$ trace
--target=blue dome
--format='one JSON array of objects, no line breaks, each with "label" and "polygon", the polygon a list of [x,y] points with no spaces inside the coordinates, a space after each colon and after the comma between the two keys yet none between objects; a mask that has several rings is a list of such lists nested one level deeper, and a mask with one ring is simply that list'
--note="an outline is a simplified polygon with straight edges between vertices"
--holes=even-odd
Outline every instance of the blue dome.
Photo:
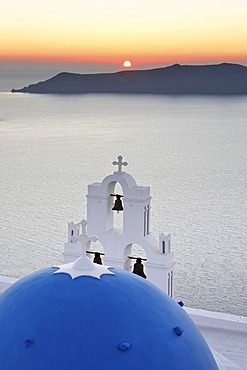
[{"label": "blue dome", "polygon": [[49,268],[35,273],[17,282],[0,296],[0,358],[2,370],[114,370],[209,370],[218,369],[212,354],[202,336],[190,318],[180,306],[157,288],[143,279],[128,272],[112,268],[113,275],[103,275],[99,278],[83,276],[72,279],[70,275],[64,273],[54,274],[57,268]]}]

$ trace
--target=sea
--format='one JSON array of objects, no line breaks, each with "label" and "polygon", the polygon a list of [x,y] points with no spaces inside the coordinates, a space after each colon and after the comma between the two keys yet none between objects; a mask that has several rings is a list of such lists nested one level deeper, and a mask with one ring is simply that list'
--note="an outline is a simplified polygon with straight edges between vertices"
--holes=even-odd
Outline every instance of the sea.
[{"label": "sea", "polygon": [[186,306],[247,316],[247,163],[247,96],[188,96],[109,94],[63,95],[42,95],[14,93],[1,91],[0,99],[0,274],[19,278],[38,269],[59,264],[63,261],[63,245],[67,238],[67,223],[71,221],[77,222],[86,217],[86,203],[87,185],[101,179],[116,170],[112,164],[120,154],[129,163],[125,170],[134,177],[138,185],[150,186],[152,198],[151,219],[151,232],[157,239],[160,232],[169,232],[172,236],[172,248],[176,259],[174,288],[176,300],[182,300]]}]

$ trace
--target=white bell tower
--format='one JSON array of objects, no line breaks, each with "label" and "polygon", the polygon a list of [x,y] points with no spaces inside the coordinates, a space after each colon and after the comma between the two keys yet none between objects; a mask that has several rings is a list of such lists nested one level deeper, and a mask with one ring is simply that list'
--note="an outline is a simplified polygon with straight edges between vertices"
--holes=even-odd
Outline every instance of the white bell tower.
[{"label": "white bell tower", "polygon": [[[145,272],[147,279],[153,283],[169,295],[173,296],[173,279],[174,257],[171,251],[171,235],[162,233],[159,237],[158,241],[152,234],[150,228],[150,219],[151,199],[149,186],[138,186],[132,176],[123,171],[123,167],[127,166],[128,162],[123,162],[122,156],[119,156],[117,161],[113,161],[113,165],[117,165],[117,170],[112,174],[105,177],[102,182],[93,183],[88,186],[87,203],[87,235],[95,235],[104,248],[104,264],[110,266],[119,268],[131,271],[131,259],[129,258],[133,244],[138,244],[143,248],[146,254]],[[116,184],[120,185],[122,189],[122,196],[121,200],[123,204],[123,224],[120,230],[114,223],[114,211],[112,210],[115,197],[112,196],[115,191]],[[74,236],[74,233],[78,233],[78,227],[72,223],[69,227],[68,241],[65,245],[65,262],[70,262],[76,255],[71,253],[73,249],[72,243],[77,249],[76,253],[78,257],[79,246],[75,244],[79,238]]]}]

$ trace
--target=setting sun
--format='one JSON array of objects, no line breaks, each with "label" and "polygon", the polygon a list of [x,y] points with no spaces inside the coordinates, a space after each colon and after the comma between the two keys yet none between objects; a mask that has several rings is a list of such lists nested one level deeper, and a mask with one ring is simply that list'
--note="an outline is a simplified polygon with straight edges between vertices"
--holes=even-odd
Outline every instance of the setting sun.
[{"label": "setting sun", "polygon": [[132,64],[129,60],[125,60],[123,63],[123,66],[126,68],[130,68]]}]

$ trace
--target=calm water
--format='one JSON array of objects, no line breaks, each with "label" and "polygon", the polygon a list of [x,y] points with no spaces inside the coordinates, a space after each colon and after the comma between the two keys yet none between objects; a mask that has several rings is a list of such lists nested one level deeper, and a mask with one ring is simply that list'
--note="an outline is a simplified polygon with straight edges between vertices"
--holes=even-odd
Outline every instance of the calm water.
[{"label": "calm water", "polygon": [[246,297],[247,195],[247,97],[187,97],[115,95],[53,96],[0,93],[0,191],[1,197],[0,228],[0,274],[18,277],[30,272],[62,261],[63,244],[66,239],[68,221],[79,221],[86,216],[86,202],[87,184],[101,180],[114,169],[111,163],[121,153],[129,163],[127,171],[134,176],[139,185],[150,185],[152,194],[152,232],[156,235],[163,231],[172,232],[172,246],[176,256],[175,286],[176,298],[185,302],[188,306],[247,315]]}]

